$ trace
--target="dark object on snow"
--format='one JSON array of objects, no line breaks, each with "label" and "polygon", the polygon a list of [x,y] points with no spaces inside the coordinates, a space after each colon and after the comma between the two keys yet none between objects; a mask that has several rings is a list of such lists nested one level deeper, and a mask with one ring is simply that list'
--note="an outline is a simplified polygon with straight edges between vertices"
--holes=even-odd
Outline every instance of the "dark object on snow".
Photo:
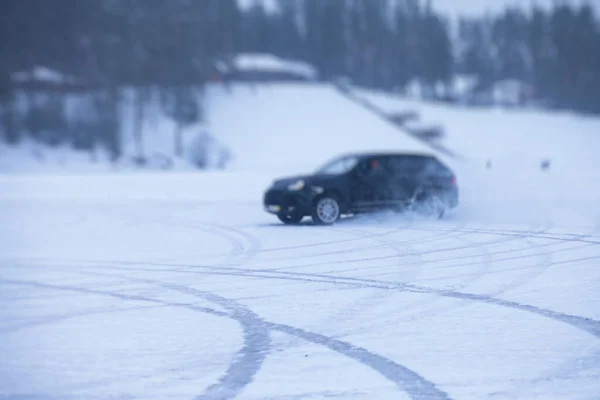
[{"label": "dark object on snow", "polygon": [[546,159],[545,159],[541,161],[540,167],[542,171],[549,170],[550,168],[550,160]]},{"label": "dark object on snow", "polygon": [[486,164],[486,168],[489,169],[491,169],[492,165],[492,164],[491,160],[487,160]]},{"label": "dark object on snow", "polygon": [[423,139],[423,140],[430,141],[442,138],[444,137],[444,128],[437,126],[428,126],[426,127],[407,127],[406,129],[412,134]]},{"label": "dark object on snow", "polygon": [[342,215],[366,213],[379,210],[414,211],[430,216],[442,217],[447,210],[457,207],[459,203],[459,194],[454,173],[433,155],[427,154],[395,153],[359,153],[340,156],[329,162],[311,175],[290,177],[276,180],[264,195],[263,204],[267,212],[274,214],[285,224],[297,224],[306,216],[311,216],[315,224],[333,225]]},{"label": "dark object on snow", "polygon": [[388,119],[398,125],[404,125],[406,122],[411,121],[415,121],[419,119],[419,114],[415,111],[408,111],[404,112],[397,112],[388,114]]}]

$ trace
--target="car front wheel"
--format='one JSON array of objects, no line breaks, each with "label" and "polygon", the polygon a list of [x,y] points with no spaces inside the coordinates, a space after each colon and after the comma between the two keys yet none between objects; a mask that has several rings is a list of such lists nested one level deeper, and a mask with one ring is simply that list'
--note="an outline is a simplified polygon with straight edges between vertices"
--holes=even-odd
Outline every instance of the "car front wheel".
[{"label": "car front wheel", "polygon": [[312,218],[315,224],[320,225],[329,225],[333,224],[340,218],[341,214],[341,210],[339,202],[335,197],[331,196],[324,196],[316,201],[312,214]]},{"label": "car front wheel", "polygon": [[280,221],[287,225],[294,225],[298,224],[302,221],[303,217],[302,215],[298,214],[287,215],[281,214],[277,215]]}]

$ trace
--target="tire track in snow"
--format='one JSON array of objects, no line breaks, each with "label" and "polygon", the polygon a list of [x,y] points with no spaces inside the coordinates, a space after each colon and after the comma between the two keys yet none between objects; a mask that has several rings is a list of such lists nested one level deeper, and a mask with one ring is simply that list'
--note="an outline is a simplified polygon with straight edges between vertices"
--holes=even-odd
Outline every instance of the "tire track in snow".
[{"label": "tire track in snow", "polygon": [[[205,294],[205,299],[216,303],[228,311],[227,313],[186,303],[173,303],[142,296],[64,285],[56,285],[32,281],[12,280],[0,280],[1,283],[51,289],[112,297],[124,300],[147,302],[173,307],[184,308],[217,316],[230,318],[236,320],[243,329],[244,342],[243,347],[239,350],[225,373],[218,382],[207,388],[198,399],[232,399],[246,386],[250,383],[262,365],[271,348],[271,343],[269,333],[262,320],[251,311],[232,302],[225,301],[208,293]],[[116,276],[111,277],[123,278],[123,276]],[[129,279],[135,281],[141,282],[141,280]]]},{"label": "tire track in snow", "polygon": [[[376,291],[375,293],[371,293],[367,296],[363,296],[331,314],[323,317],[322,323],[332,325],[336,325],[345,321],[350,317],[356,316],[357,312],[364,313],[382,304],[391,296],[393,292],[387,291]],[[400,255],[411,249],[413,240],[391,242],[382,237],[373,237],[370,232],[352,227],[352,229],[345,229],[336,227],[336,231],[340,231],[365,240],[380,243],[382,244],[378,246],[367,247],[368,249],[383,248],[391,249],[394,253]],[[405,279],[410,276],[414,276],[414,268],[410,274],[404,274]],[[335,287],[327,290],[335,291],[340,289]],[[290,343],[288,348],[296,344],[297,343]],[[353,247],[351,250],[357,249],[357,247]],[[396,265],[400,268],[400,263]],[[438,236],[437,234],[432,236]]]},{"label": "tire track in snow", "polygon": [[[245,231],[228,226],[206,221],[198,220],[191,218],[182,218],[175,216],[168,216],[165,218],[155,219],[154,222],[160,224],[165,223],[171,226],[199,230],[227,240],[231,246],[231,250],[226,253],[222,253],[205,255],[204,258],[220,257],[224,259],[218,265],[227,265],[232,263],[237,259],[246,262],[255,257],[262,249],[263,245],[261,239],[257,236],[249,233]],[[119,213],[139,223],[140,220],[147,221],[146,217],[138,215],[131,211]]]},{"label": "tire track in snow", "polygon": [[[336,284],[361,288],[373,288],[387,290],[396,290],[404,292],[427,294],[503,307],[535,314],[561,323],[565,323],[590,334],[600,339],[600,321],[589,318],[567,314],[517,302],[484,295],[447,290],[440,290],[418,285],[363,279],[297,273],[295,274],[277,275],[266,272],[259,274],[249,274],[226,272],[209,271],[200,273],[208,275],[219,275],[245,277],[271,280],[288,280],[304,282]],[[600,255],[587,257],[552,263],[552,265],[566,265],[579,262],[600,260]],[[193,274],[198,272],[188,271]]]},{"label": "tire track in snow", "polygon": [[[542,257],[542,261],[538,263],[532,272],[528,273],[526,278],[518,281],[514,281],[501,289],[486,293],[487,296],[494,297],[525,284],[541,274],[549,268],[552,263],[552,255],[544,254]],[[403,317],[412,320],[435,316],[467,306],[465,303],[457,303],[459,304],[440,305],[436,307],[409,312],[409,313]],[[487,250],[486,255],[488,259],[485,270],[472,274],[473,278],[468,282],[471,284],[497,272],[506,272],[505,268],[499,271],[492,268],[492,263],[499,263],[493,256],[494,252]],[[461,285],[451,290],[463,290],[469,285]],[[448,277],[435,278],[443,282]],[[455,278],[457,275],[453,275]]]},{"label": "tire track in snow", "polygon": [[[371,288],[423,294],[427,294],[502,307],[527,312],[562,323],[570,325],[600,339],[600,321],[590,318],[562,313],[534,306],[480,294],[475,294],[449,290],[442,290],[414,284],[398,282],[390,282],[373,279],[334,276],[325,274],[317,274],[294,272],[282,272],[265,270],[258,272],[249,273],[243,269],[221,269],[217,267],[187,266],[188,269],[173,269],[167,267],[181,267],[182,265],[142,263],[122,263],[132,265],[154,265],[168,269],[103,266],[101,268],[120,271],[167,272],[200,275],[228,276],[269,280],[275,280],[329,284],[360,288]],[[551,266],[567,265],[576,263],[600,260],[600,255],[581,257],[552,263]]]},{"label": "tire track in snow", "polygon": [[[461,290],[466,288],[470,285],[483,277],[486,273],[486,272],[492,268],[493,257],[487,248],[480,246],[475,246],[473,242],[466,238],[468,235],[457,237],[452,238],[461,242],[472,245],[469,247],[476,250],[482,261],[480,270],[474,273],[469,277],[466,278],[455,284],[453,290]],[[404,313],[407,311],[412,311],[416,308],[430,307],[444,299],[438,296],[432,296],[434,297],[420,299],[404,305],[403,309]],[[420,265],[423,268],[430,263],[423,260]],[[370,277],[377,276],[378,274],[369,275]],[[407,318],[404,314],[402,318]]]},{"label": "tire track in snow", "polygon": [[50,325],[62,322],[71,319],[80,318],[97,315],[107,315],[125,312],[155,309],[162,306],[145,306],[143,307],[127,307],[117,308],[111,307],[94,309],[56,315],[51,315],[39,317],[31,317],[24,321],[20,322],[15,322],[6,326],[0,327],[0,334],[14,333],[26,329],[44,325]]},{"label": "tire track in snow", "polygon": [[[597,245],[600,245],[600,236],[590,234],[589,239],[578,239],[579,233],[547,234],[544,232],[536,232],[513,230],[502,230],[484,229],[480,230],[476,229],[474,230],[466,230],[464,232],[487,235],[504,236],[521,237],[526,236],[531,238],[540,239],[545,239],[559,241],[575,241]],[[447,229],[437,228],[406,228],[410,230],[423,230],[452,231]]]},{"label": "tire track in snow", "polygon": [[[477,263],[477,265],[482,265],[482,270],[468,275],[467,278],[455,285],[452,290],[462,290],[478,280],[482,279],[492,268],[493,256],[487,247],[471,241],[466,238],[470,233],[464,231],[465,235],[455,236],[448,236],[443,239],[451,238],[468,244],[470,248],[476,249],[479,254],[467,256],[470,258],[480,257],[484,260],[483,263]],[[435,315],[430,308],[420,311],[414,312],[415,307],[429,307],[434,304],[439,302],[444,298],[437,296],[431,298],[419,299],[403,305],[403,309],[408,310],[410,314],[403,317],[413,319],[420,316]],[[448,305],[444,306],[438,306],[436,310],[448,310],[459,307],[461,305]],[[418,266],[422,267],[426,264],[440,260],[426,261],[421,260]],[[368,277],[389,275],[389,272],[378,274],[369,274]],[[503,243],[520,239],[520,238],[502,239]],[[545,228],[537,231],[545,232],[549,228]],[[347,272],[343,270],[341,271],[333,271],[338,273]],[[372,267],[366,267],[360,269],[372,269]],[[355,268],[353,271],[359,270]]]},{"label": "tire track in snow", "polygon": [[[283,267],[270,269],[270,271],[288,271],[302,268],[328,265],[352,263],[356,263],[387,260],[394,258],[398,258],[423,255],[439,254],[458,251],[456,250],[466,250],[472,247],[468,245],[461,245],[463,246],[446,247],[439,249],[433,249],[406,253],[401,256],[391,256],[365,257],[346,260],[323,262],[318,262],[306,264],[294,265]],[[525,235],[511,236],[510,238],[497,240],[493,240],[486,242],[482,242],[481,245],[490,245],[508,242],[518,240],[525,238],[536,237],[534,232],[529,236]],[[459,256],[457,257],[452,257],[444,258],[444,260],[457,260],[475,257],[473,256]],[[373,267],[360,267],[354,269],[342,270],[340,271],[346,272],[370,269]],[[460,264],[460,266],[471,265],[475,265],[479,263],[470,264]],[[433,260],[429,262],[438,262],[441,260]],[[473,233],[477,233],[475,230]]]},{"label": "tire track in snow", "polygon": [[261,251],[262,243],[258,237],[243,231],[226,226],[206,222],[194,221],[179,221],[172,218],[165,220],[161,220],[161,222],[167,222],[170,226],[190,228],[198,230],[221,237],[229,241],[232,248],[228,254],[224,255],[225,259],[219,264],[224,265],[234,263],[238,259],[243,262],[247,262],[253,258]]},{"label": "tire track in snow", "polygon": [[[288,325],[269,322],[262,319],[247,308],[231,300],[212,293],[200,291],[190,287],[151,280],[128,278],[132,281],[151,284],[213,302],[228,310],[230,314],[185,303],[171,303],[142,296],[87,289],[71,286],[49,284],[31,281],[13,280],[4,280],[0,282],[11,284],[115,297],[125,300],[145,301],[175,307],[185,308],[218,316],[233,318],[245,326],[261,327],[262,335],[245,337],[245,346],[252,345],[253,352],[244,352],[251,358],[245,361],[242,357],[237,359],[218,383],[207,388],[197,399],[232,399],[246,386],[251,382],[270,349],[269,330],[275,330],[327,348],[372,369],[391,382],[414,399],[450,400],[449,395],[437,388],[435,384],[427,380],[415,372],[387,358],[370,352],[366,349],[343,341]],[[240,368],[241,364],[255,366],[250,371]],[[124,276],[90,273],[94,275],[109,276],[122,278]],[[255,354],[256,350],[263,351],[260,355]],[[261,358],[258,368],[256,358]]]},{"label": "tire track in snow", "polygon": [[[364,348],[320,334],[288,325],[263,321],[269,329],[282,332],[299,338],[317,345],[320,345],[354,360],[361,364],[371,368],[393,383],[401,390],[405,392],[413,399],[449,400],[450,398],[446,393],[438,389],[435,384],[427,380],[413,371],[389,359],[371,352]],[[224,304],[236,303],[215,294],[210,294],[210,297],[204,297],[203,293],[186,286],[156,283],[160,286],[206,299],[211,301],[218,300]]]},{"label": "tire track in snow", "polygon": [[[381,280],[334,276],[330,275],[292,272],[281,272],[263,271],[254,273],[240,272],[229,270],[218,270],[218,268],[196,267],[186,270],[169,269],[159,270],[152,268],[108,267],[102,268],[120,271],[171,272],[189,274],[228,276],[259,279],[331,284],[359,288],[372,288],[386,290],[393,290],[411,293],[428,294],[507,308],[530,313],[562,323],[567,324],[592,335],[600,339],[600,321],[593,319],[554,311],[535,306],[529,305],[485,295],[438,289],[407,283],[379,281]],[[600,255],[577,258],[552,263],[551,266],[566,265],[575,263],[600,260]],[[152,264],[168,268],[169,264]],[[201,272],[197,269],[206,269]],[[148,263],[139,263],[149,265]]]},{"label": "tire track in snow", "polygon": [[[377,241],[383,243],[383,246],[394,250],[397,255],[401,257],[407,254],[414,254],[419,260],[416,265],[421,268],[427,263],[422,259],[423,254],[413,251],[413,244],[431,243],[442,239],[446,240],[450,239],[455,240],[467,240],[462,237],[470,234],[462,231],[458,229],[451,232],[444,232],[428,237],[423,240],[417,239],[406,241],[401,240],[399,241],[387,240],[379,237]],[[441,300],[438,296],[433,298],[416,300],[404,306],[404,308],[412,308],[416,306],[423,306],[430,303],[434,303]],[[384,295],[379,295],[375,300],[371,298],[367,299],[367,303],[370,307],[369,308],[373,307],[389,297],[393,292],[389,291],[383,291]],[[360,311],[365,312],[364,302],[362,299],[356,302],[361,306]],[[404,268],[407,264],[402,264],[400,261],[394,265],[399,268]],[[324,272],[325,274],[332,273],[341,273],[347,271],[341,270]],[[461,282],[460,288],[468,287],[468,282]],[[360,231],[354,231],[354,234],[360,235]],[[457,231],[460,234],[454,235],[450,234]],[[365,267],[365,269],[373,270],[373,267]],[[473,282],[477,277],[468,280]],[[411,269],[414,273],[415,268]],[[389,272],[384,274],[389,275]],[[391,267],[384,267],[388,269]]]},{"label": "tire track in snow", "polygon": [[[529,238],[529,236],[523,237],[516,237],[506,238],[480,243],[482,242],[473,242],[465,238],[465,237],[472,234],[464,231],[464,235],[456,236],[449,236],[443,239],[459,239],[469,244],[460,246],[449,248],[444,248],[431,251],[426,250],[417,252],[410,252],[405,256],[420,256],[429,255],[435,253],[443,253],[451,251],[473,249],[471,248],[477,247],[492,246],[516,241]],[[421,266],[441,262],[465,260],[468,259],[481,257],[481,251],[476,254],[464,255],[460,256],[446,257],[440,259],[426,260],[422,261]],[[446,265],[429,268],[431,270],[444,269],[448,268],[461,267],[472,265],[478,265],[480,262],[474,262],[467,264],[461,262],[454,265]],[[373,267],[358,267],[349,269],[336,270],[338,273],[353,272],[364,270],[373,270]],[[494,252],[486,251],[488,256],[495,256],[512,252],[512,250],[502,250]],[[384,274],[370,274],[369,277],[373,277],[382,275]],[[384,258],[376,258],[379,259],[386,259]],[[368,258],[366,261],[370,261]]]},{"label": "tire track in snow", "polygon": [[[468,274],[469,279],[462,282],[451,290],[462,290],[474,282],[483,278],[491,273],[505,272],[505,269],[497,271],[490,268],[493,257],[491,255],[519,252],[549,247],[554,248],[558,245],[553,240],[553,242],[536,246],[532,246],[517,250],[509,249],[495,252],[491,252],[482,244],[476,244],[473,241],[471,247],[480,249],[483,254],[481,256],[487,259],[485,269],[479,272]],[[500,289],[486,294],[491,297],[496,296],[523,285],[542,274],[551,267],[552,263],[551,259],[554,254],[570,251],[584,247],[588,245],[578,246],[547,252],[539,252],[525,257],[542,256],[542,261],[537,263],[535,268],[527,274],[525,278],[506,285]],[[466,306],[463,302],[458,304],[448,305],[409,313],[406,317],[413,319],[436,315],[458,308]],[[412,311],[416,307],[428,306],[439,301],[435,299],[412,302],[404,307]],[[559,244],[569,243],[574,241],[577,242],[592,236],[598,230],[595,230],[588,234],[582,234],[576,235],[572,238],[566,239]],[[492,243],[493,245],[510,242],[522,239],[528,239],[532,236],[521,237],[520,235]],[[536,232],[547,232],[549,227],[536,230]],[[371,274],[367,277],[374,277],[380,275],[390,275],[387,273],[380,274]],[[448,276],[429,280],[438,280],[442,281],[448,279]],[[472,259],[475,255],[465,256]],[[509,259],[518,259],[518,257],[510,257]],[[458,264],[455,266],[463,266],[466,264]],[[474,263],[471,265],[477,265],[480,263]],[[468,242],[466,238],[461,239]]]},{"label": "tire track in snow", "polygon": [[[558,244],[554,243],[541,244],[519,249],[490,253],[493,254],[520,253],[530,251],[538,251],[533,253],[496,259],[499,261],[506,261],[523,260],[536,257],[551,257],[557,254],[578,250],[586,249],[591,247],[594,245],[581,244],[561,249],[556,249],[558,246],[570,243],[566,241]],[[524,267],[504,268],[492,271],[490,273],[501,273],[510,271],[527,269],[531,267]],[[556,263],[551,261],[547,261],[534,265],[545,270]],[[427,279],[427,281],[442,281],[448,278],[447,276],[442,276],[442,277]],[[467,266],[472,265],[472,263],[467,264],[461,264],[443,267]],[[550,251],[538,252],[542,248],[550,248]],[[535,275],[539,275],[540,271],[536,268],[534,272]],[[460,274],[464,276],[471,274]],[[580,236],[584,237],[587,235],[582,235]]]},{"label": "tire track in snow", "polygon": [[[275,261],[282,261],[301,260],[333,255],[355,253],[367,250],[372,250],[390,248],[390,244],[397,247],[402,246],[410,246],[417,244],[434,242],[440,239],[445,239],[468,235],[468,232],[452,231],[454,234],[446,232],[437,233],[423,238],[397,241],[392,242],[384,240],[384,238],[403,231],[407,228],[402,227],[388,232],[384,234],[379,234],[375,235],[371,233],[362,234],[358,234],[359,230],[353,229],[342,229],[336,228],[335,231],[350,234],[356,238],[351,240],[360,242],[371,239],[381,244],[376,245],[362,246],[354,246],[348,249],[338,250],[331,250],[323,252],[288,256],[283,256],[279,258],[275,258],[267,259],[261,262],[263,264]],[[403,254],[408,256],[412,255],[403,251]]]}]

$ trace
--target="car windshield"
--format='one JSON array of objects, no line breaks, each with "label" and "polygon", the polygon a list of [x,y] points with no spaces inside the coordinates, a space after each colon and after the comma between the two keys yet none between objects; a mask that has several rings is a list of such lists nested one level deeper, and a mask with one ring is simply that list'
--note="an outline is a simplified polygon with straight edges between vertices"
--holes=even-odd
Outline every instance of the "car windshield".
[{"label": "car windshield", "polygon": [[345,173],[349,171],[357,165],[359,158],[354,156],[346,156],[337,158],[327,163],[316,171],[317,174],[328,175],[336,175]]}]

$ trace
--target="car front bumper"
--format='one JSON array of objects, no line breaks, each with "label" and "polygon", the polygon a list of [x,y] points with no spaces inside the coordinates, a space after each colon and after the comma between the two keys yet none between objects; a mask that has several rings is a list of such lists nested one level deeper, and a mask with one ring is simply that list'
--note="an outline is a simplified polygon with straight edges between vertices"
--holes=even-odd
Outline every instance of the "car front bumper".
[{"label": "car front bumper", "polygon": [[265,211],[272,214],[281,215],[290,215],[294,214],[309,215],[311,210],[311,206],[313,201],[313,194],[305,190],[299,191],[290,191],[282,189],[273,189],[273,188],[266,191],[264,195],[263,203]]}]

